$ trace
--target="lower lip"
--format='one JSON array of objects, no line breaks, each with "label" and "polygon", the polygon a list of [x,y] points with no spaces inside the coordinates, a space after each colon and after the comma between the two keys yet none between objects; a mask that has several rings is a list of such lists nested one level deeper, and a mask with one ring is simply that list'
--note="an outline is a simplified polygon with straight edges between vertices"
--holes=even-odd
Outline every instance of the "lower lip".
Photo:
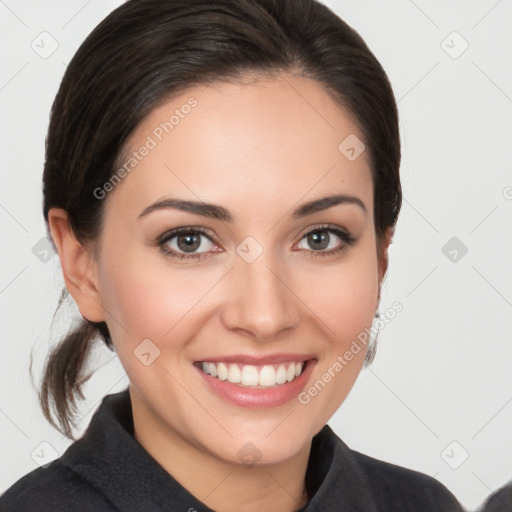
[{"label": "lower lip", "polygon": [[304,387],[309,378],[317,360],[309,360],[300,376],[291,381],[284,384],[268,388],[251,388],[231,383],[227,380],[223,381],[215,377],[208,375],[196,366],[194,366],[204,380],[215,393],[222,398],[237,406],[253,408],[267,408],[280,406],[296,398]]}]

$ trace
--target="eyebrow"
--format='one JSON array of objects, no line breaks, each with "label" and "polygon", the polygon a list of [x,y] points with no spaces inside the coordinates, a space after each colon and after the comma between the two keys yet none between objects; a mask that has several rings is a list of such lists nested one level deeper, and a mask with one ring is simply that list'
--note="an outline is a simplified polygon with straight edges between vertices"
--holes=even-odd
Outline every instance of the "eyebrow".
[{"label": "eyebrow", "polygon": [[[165,198],[155,202],[148,206],[138,215],[138,219],[144,218],[153,212],[166,209],[175,209],[223,221],[232,222],[234,218],[229,211],[222,207],[217,205],[194,201],[170,198]],[[341,204],[351,204],[359,206],[366,214],[367,210],[362,200],[354,196],[343,194],[338,194],[325,197],[311,201],[300,206],[293,211],[292,216],[295,219],[299,219]]]},{"label": "eyebrow", "polygon": [[340,204],[353,204],[359,206],[364,212],[366,215],[367,210],[362,200],[354,196],[343,194],[339,194],[318,199],[304,204],[294,210],[292,215],[295,220],[327,209]]}]

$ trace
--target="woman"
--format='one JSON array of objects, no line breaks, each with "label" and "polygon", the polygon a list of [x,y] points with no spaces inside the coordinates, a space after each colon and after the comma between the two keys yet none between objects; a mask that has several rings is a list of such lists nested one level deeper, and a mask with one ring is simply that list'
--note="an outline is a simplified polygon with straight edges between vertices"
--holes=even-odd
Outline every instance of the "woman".
[{"label": "woman", "polygon": [[401,205],[398,115],[392,90],[383,70],[360,36],[329,10],[314,0],[130,0],[108,16],[89,36],[70,63],[52,109],[43,182],[45,220],[60,259],[66,286],[84,319],[49,356],[41,391],[41,402],[47,418],[71,438],[76,399],[81,397],[84,364],[98,337],[116,352],[130,380],[128,390],[105,397],[86,433],[56,461],[23,477],[0,498],[1,511],[282,510],[461,511],[456,499],[440,483],[423,474],[374,459],[349,449],[326,424],[345,399],[364,364],[370,364],[375,349],[364,336],[378,310],[381,284],[387,269],[387,253]]}]

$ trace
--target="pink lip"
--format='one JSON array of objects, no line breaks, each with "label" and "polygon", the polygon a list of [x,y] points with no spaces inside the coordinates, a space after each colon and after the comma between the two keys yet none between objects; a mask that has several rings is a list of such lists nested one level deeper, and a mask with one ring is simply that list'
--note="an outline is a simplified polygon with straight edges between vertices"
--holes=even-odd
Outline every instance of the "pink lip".
[{"label": "pink lip", "polygon": [[313,358],[313,355],[305,355],[289,353],[279,353],[263,356],[259,356],[247,354],[214,357],[210,358],[206,357],[199,361],[204,362],[211,362],[216,363],[220,362],[231,363],[236,363],[259,366],[289,362],[299,362],[308,360]]},{"label": "pink lip", "polygon": [[[316,363],[316,359],[309,359],[305,368],[299,377],[290,382],[270,388],[251,388],[231,383],[226,380],[222,381],[205,373],[195,365],[194,366],[211,390],[220,397],[237,406],[252,408],[267,408],[280,406],[296,398],[301,391],[305,386],[311,374]],[[303,358],[294,359],[301,356],[291,355],[286,355],[287,359],[278,360],[266,357],[265,362],[303,361]],[[231,358],[237,362],[249,360],[240,356]],[[217,360],[226,362],[229,359],[215,358],[213,359],[206,359],[206,361],[214,362]],[[252,358],[252,364],[254,364],[254,358]],[[262,364],[260,359],[256,360]],[[244,364],[251,364],[250,361]]]}]

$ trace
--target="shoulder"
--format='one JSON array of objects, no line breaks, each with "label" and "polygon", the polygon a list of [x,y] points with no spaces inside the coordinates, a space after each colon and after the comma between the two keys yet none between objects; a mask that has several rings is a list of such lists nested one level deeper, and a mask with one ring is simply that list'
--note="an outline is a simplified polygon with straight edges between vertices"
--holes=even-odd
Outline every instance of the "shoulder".
[{"label": "shoulder", "polygon": [[82,478],[69,468],[64,466],[59,458],[44,468],[37,468],[17,481],[0,496],[0,512],[89,512],[93,510],[97,512],[112,512],[116,510],[108,501]]},{"label": "shoulder", "polygon": [[386,504],[394,510],[417,512],[423,511],[442,512],[463,512],[462,507],[454,496],[444,485],[434,478],[420,472],[379,460],[350,449],[353,458],[364,474],[376,502],[386,511]]}]

